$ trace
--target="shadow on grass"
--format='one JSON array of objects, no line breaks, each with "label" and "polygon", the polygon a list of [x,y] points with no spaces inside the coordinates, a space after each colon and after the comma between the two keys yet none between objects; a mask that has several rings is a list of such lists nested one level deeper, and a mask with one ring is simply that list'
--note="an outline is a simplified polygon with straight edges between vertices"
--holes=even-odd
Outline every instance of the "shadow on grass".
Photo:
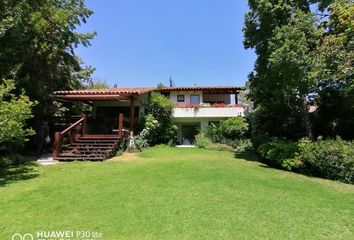
[{"label": "shadow on grass", "polygon": [[39,175],[36,168],[37,165],[34,163],[28,162],[23,164],[11,165],[9,166],[4,169],[0,169],[0,187],[4,187],[7,185],[20,181],[31,179],[39,176]]},{"label": "shadow on grass", "polygon": [[263,163],[262,162],[258,155],[255,153],[251,151],[248,151],[244,152],[235,152],[234,157],[238,159],[243,159],[249,161],[259,162]]},{"label": "shadow on grass", "polygon": [[262,164],[260,166],[264,168],[275,169],[281,170],[283,171],[287,171],[276,166],[271,165],[267,162],[262,159],[258,154],[252,151],[247,151],[245,152],[239,152],[241,153],[236,152],[234,155],[235,158],[238,159],[242,159],[248,161],[258,162]]}]

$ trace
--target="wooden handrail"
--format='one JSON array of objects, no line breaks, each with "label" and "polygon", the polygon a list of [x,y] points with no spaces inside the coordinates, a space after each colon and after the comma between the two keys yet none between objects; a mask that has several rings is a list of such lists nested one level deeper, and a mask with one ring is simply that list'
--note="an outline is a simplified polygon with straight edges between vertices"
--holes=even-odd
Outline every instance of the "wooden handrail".
[{"label": "wooden handrail", "polygon": [[85,114],[81,115],[72,115],[68,117],[70,118],[82,118]]},{"label": "wooden handrail", "polygon": [[67,128],[61,132],[62,135],[66,133],[72,129],[80,124],[80,123],[85,121],[86,119],[86,115],[84,115],[84,116],[74,123],[72,124]]},{"label": "wooden handrail", "polygon": [[[82,127],[80,131],[83,136],[85,134],[86,126],[86,122],[87,118],[86,115],[81,115],[81,118],[62,131],[60,132],[56,132],[54,136],[53,157],[58,157],[60,154],[62,147],[62,145],[63,135],[69,133],[70,143],[74,142],[75,140],[76,134],[79,132],[71,133],[69,132],[82,123]],[[122,114],[119,114],[118,121],[118,137],[121,139],[125,138],[129,136],[129,133],[132,137],[132,131],[130,130],[124,129],[124,123],[130,123],[131,121],[130,119],[126,117]],[[76,116],[74,117],[78,117],[80,116]]]},{"label": "wooden handrail", "polygon": [[[81,128],[82,136],[85,132],[86,128],[86,121],[87,117],[85,114],[80,116],[81,118],[77,121],[64,130],[60,132],[56,132],[54,136],[53,153],[53,157],[55,157],[59,156],[60,152],[61,152],[62,138],[63,135],[70,132],[73,128],[77,127],[81,122],[82,124],[82,130]],[[73,139],[74,135],[70,136],[70,142],[74,141]],[[80,117],[78,116],[73,116],[76,117]]]}]

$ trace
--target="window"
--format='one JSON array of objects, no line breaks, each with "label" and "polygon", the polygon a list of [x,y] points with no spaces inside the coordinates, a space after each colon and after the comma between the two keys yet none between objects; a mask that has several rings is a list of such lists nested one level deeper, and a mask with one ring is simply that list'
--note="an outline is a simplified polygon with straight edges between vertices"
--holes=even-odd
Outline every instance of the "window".
[{"label": "window", "polygon": [[200,96],[198,95],[191,95],[190,98],[190,103],[193,104],[200,104]]},{"label": "window", "polygon": [[185,96],[183,95],[177,95],[177,102],[184,102],[185,100]]}]

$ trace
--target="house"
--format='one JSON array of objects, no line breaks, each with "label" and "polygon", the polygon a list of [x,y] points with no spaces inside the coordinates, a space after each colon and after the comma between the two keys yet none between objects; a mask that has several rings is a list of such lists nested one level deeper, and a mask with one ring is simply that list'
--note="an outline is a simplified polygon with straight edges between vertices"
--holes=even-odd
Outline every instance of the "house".
[{"label": "house", "polygon": [[242,89],[241,87],[229,86],[215,86],[213,87],[168,87],[160,89],[159,91],[170,99],[170,101],[176,106],[173,110],[173,122],[178,126],[177,137],[177,143],[182,144],[192,144],[196,134],[210,124],[216,123],[231,117],[241,116],[245,116],[245,110],[244,106],[238,103],[238,94]]},{"label": "house", "polygon": [[[210,86],[206,87],[196,86],[191,87],[165,87],[161,88],[151,87],[129,88],[116,88],[92,90],[82,90],[60,91],[55,92],[55,98],[68,101],[81,101],[86,102],[92,105],[92,112],[90,118],[82,117],[80,123],[76,122],[76,126],[81,125],[81,137],[91,138],[91,142],[96,142],[103,137],[114,136],[122,137],[125,128],[124,123],[128,123],[127,127],[130,132],[134,132],[138,123],[144,116],[150,93],[156,91],[169,98],[174,105],[172,120],[178,127],[177,140],[177,144],[192,144],[194,140],[194,136],[201,130],[210,124],[214,124],[220,121],[231,117],[242,116],[246,114],[245,108],[238,100],[238,94],[244,88],[235,86]],[[90,139],[76,139],[80,144],[80,141],[88,142]],[[60,133],[67,133],[65,130]],[[69,126],[73,129],[73,125]]]}]

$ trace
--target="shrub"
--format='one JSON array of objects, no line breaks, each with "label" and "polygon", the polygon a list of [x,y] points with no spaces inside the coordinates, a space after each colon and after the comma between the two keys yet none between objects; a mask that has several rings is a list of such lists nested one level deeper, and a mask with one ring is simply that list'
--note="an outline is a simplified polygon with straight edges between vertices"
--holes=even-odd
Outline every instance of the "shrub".
[{"label": "shrub", "polygon": [[231,145],[235,141],[239,141],[240,139],[244,139],[247,134],[248,130],[248,124],[244,118],[240,117],[234,117],[220,122],[219,126],[214,125],[210,125],[206,127],[206,131],[205,132],[207,137],[208,137],[215,143],[221,143]]},{"label": "shrub", "polygon": [[235,151],[240,152],[244,152],[248,151],[253,150],[253,146],[251,140],[249,139],[235,139],[237,140],[230,141],[225,144],[227,144],[235,148]]},{"label": "shrub", "polygon": [[14,149],[18,150],[18,148],[23,146],[29,136],[33,135],[34,131],[32,129],[26,128],[26,120],[32,117],[31,112],[31,107],[35,104],[30,101],[28,97],[23,94],[16,98],[13,94],[9,93],[16,88],[12,81],[4,81],[4,84],[0,85],[0,154],[2,154],[10,152]]},{"label": "shrub", "polygon": [[157,144],[168,144],[172,146],[175,144],[177,131],[177,126],[171,123],[167,123],[163,124],[156,120],[155,117],[150,114],[149,114],[145,116],[145,127],[142,131],[146,130],[147,131],[144,137],[147,141],[149,146],[153,146]]},{"label": "shrub", "polygon": [[147,109],[149,114],[151,114],[159,123],[163,125],[171,122],[172,111],[174,106],[167,97],[166,97],[159,93],[153,92],[152,92],[149,98],[149,103]]},{"label": "shrub", "polygon": [[19,164],[26,163],[24,162],[29,161],[22,156],[18,154],[14,153],[9,153],[0,156],[0,169],[3,168],[4,168],[10,165]]},{"label": "shrub", "polygon": [[259,154],[266,163],[272,166],[289,170],[298,170],[301,166],[301,162],[295,158],[296,153],[298,149],[297,143],[288,141],[274,140],[260,145],[257,149]]},{"label": "shrub", "polygon": [[221,130],[220,132],[219,126],[217,126],[213,124],[209,125],[208,125],[205,130],[205,134],[209,139],[210,137],[211,141],[217,143],[217,142],[221,142],[223,140],[223,136]]},{"label": "shrub", "polygon": [[168,144],[172,146],[175,144],[177,131],[177,126],[172,123],[171,118],[172,114],[173,104],[170,103],[169,99],[162,95],[158,93],[153,92],[150,97],[150,101],[148,107],[148,113],[145,117],[144,125],[146,130],[148,130],[148,133],[146,137],[148,142],[151,146],[158,144]]},{"label": "shrub", "polygon": [[244,118],[242,117],[235,117],[222,121],[221,122],[218,128],[219,128],[219,132],[222,133],[223,137],[229,139],[236,139],[243,138],[247,132],[248,130],[248,124]]},{"label": "shrub", "polygon": [[314,142],[312,142],[305,140],[300,141],[299,145],[300,151],[297,157],[299,161],[303,162],[304,166],[304,172],[308,174],[329,179],[342,181],[348,183],[354,183],[354,142],[345,141],[339,139],[335,140],[321,140]]},{"label": "shrub", "polygon": [[196,135],[194,144],[198,147],[201,148],[206,148],[209,146],[207,145],[212,145],[212,143],[211,139],[205,136],[205,134],[201,133],[200,133]]},{"label": "shrub", "polygon": [[146,129],[143,129],[138,135],[133,137],[132,141],[132,145],[131,148],[136,149],[140,151],[144,148],[148,147],[149,145],[147,137],[149,133],[150,132]]}]

